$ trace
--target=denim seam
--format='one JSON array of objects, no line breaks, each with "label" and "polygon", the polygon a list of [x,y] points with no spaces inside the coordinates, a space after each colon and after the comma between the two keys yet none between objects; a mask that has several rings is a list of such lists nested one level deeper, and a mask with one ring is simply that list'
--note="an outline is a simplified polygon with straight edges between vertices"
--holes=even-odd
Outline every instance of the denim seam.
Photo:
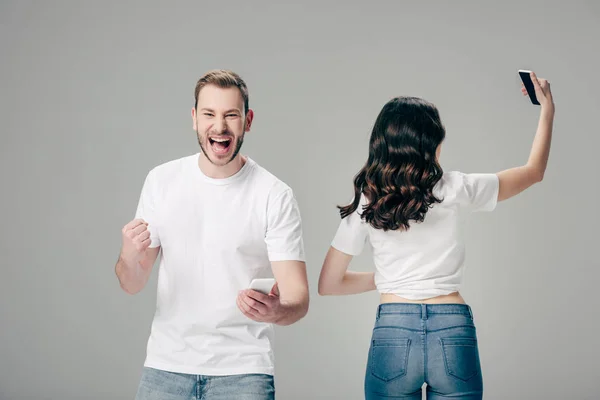
[{"label": "denim seam", "polygon": [[451,327],[438,329],[436,330],[431,330],[428,332],[440,332],[454,329],[459,328],[467,328],[475,330],[477,328],[471,325],[457,325]]},{"label": "denim seam", "polygon": [[428,362],[427,352],[428,354],[427,345],[427,330],[426,321],[422,320],[422,327],[423,325],[422,336],[423,344],[424,372],[423,377],[424,375],[424,381],[427,382],[428,380],[427,371],[428,373],[428,365],[427,360]]},{"label": "denim seam", "polygon": [[197,375],[196,378],[196,397],[197,399],[201,399],[202,394],[201,393],[201,379],[200,375]]},{"label": "denim seam", "polygon": [[[437,315],[435,314],[444,315],[461,315],[469,317],[472,315],[468,312],[455,312],[451,311],[445,312],[435,311],[431,311],[427,310],[428,315]],[[421,315],[422,313],[421,311],[417,312],[391,312],[381,311],[377,313],[380,315]]]},{"label": "denim seam", "polygon": [[383,325],[381,326],[377,326],[372,330],[386,329],[391,329],[407,331],[412,332],[421,332],[421,330],[419,330],[407,328],[395,326],[389,326]]}]

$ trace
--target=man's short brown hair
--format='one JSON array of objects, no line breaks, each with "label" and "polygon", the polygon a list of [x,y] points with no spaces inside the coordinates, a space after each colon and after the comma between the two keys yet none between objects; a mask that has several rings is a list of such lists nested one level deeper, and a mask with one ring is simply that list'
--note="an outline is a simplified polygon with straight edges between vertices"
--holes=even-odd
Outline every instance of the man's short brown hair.
[{"label": "man's short brown hair", "polygon": [[244,102],[244,113],[247,113],[249,108],[249,98],[247,86],[243,79],[237,74],[231,71],[219,69],[221,70],[213,70],[208,72],[199,79],[195,88],[195,108],[197,108],[199,94],[202,88],[208,85],[214,85],[223,88],[237,87],[240,91]]}]

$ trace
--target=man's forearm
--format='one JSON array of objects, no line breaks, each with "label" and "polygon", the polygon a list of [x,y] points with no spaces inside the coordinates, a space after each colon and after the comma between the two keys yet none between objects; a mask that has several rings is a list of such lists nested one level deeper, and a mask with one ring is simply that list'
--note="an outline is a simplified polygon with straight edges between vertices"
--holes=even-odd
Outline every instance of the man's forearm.
[{"label": "man's forearm", "polygon": [[275,324],[283,326],[290,325],[296,322],[301,319],[307,314],[308,310],[309,302],[308,298],[300,302],[295,303],[282,301],[280,307],[280,316],[275,323]]},{"label": "man's forearm", "polygon": [[138,263],[128,262],[120,256],[115,267],[115,271],[123,290],[130,294],[134,294],[142,290],[146,283],[149,277],[151,269],[143,267],[142,263],[136,262]]}]

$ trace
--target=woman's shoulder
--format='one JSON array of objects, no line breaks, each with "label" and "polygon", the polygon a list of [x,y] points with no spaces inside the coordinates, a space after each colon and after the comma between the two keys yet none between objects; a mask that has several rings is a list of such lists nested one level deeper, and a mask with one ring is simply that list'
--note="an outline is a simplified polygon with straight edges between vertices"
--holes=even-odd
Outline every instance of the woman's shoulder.
[{"label": "woman's shoulder", "polygon": [[435,194],[447,202],[455,202],[460,203],[473,209],[473,210],[482,208],[485,209],[495,207],[495,202],[497,198],[498,186],[498,178],[496,174],[486,173],[466,173],[458,171],[450,171],[444,173],[442,178],[436,186]]},{"label": "woman's shoulder", "polygon": [[453,170],[454,171],[447,171],[443,173],[442,177],[434,189],[439,193],[435,194],[447,194],[455,192],[460,190],[464,186],[465,176],[466,174],[462,172]]},{"label": "woman's shoulder", "polygon": [[454,203],[464,203],[468,190],[467,184],[469,174],[455,170],[444,172],[442,177],[434,189],[434,195],[442,200],[445,204]]}]

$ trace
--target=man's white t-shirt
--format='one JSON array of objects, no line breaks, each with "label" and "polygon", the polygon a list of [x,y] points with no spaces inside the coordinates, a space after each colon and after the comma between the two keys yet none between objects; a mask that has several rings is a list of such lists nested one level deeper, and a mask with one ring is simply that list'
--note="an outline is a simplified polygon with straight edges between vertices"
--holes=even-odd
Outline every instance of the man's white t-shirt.
[{"label": "man's white t-shirt", "polygon": [[273,328],[271,324],[256,322],[243,315],[235,303],[239,291],[248,288],[252,279],[273,277],[270,262],[289,260],[305,261],[300,213],[293,192],[287,185],[249,158],[241,169],[233,176],[223,179],[213,179],[203,174],[198,165],[199,153],[160,165],[149,172],[144,183],[135,218],[142,218],[148,223],[151,234],[151,247],[160,246],[157,305],[148,343],[145,366],[173,372],[204,375],[225,375],[255,373],[274,374]]}]

